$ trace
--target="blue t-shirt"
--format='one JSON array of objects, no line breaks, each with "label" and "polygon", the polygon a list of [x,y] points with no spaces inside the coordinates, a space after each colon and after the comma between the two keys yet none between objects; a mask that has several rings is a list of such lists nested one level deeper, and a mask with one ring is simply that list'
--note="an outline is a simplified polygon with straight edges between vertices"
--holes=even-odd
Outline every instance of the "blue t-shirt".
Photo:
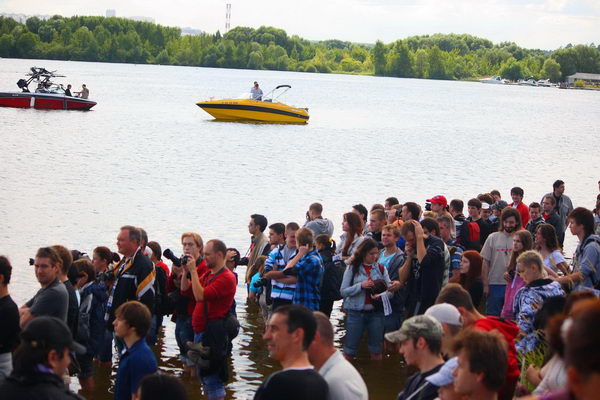
[{"label": "blue t-shirt", "polygon": [[131,348],[127,348],[122,355],[120,361],[115,383],[114,400],[131,400],[132,394],[136,393],[140,382],[142,378],[157,371],[157,362],[155,357],[151,350],[146,343],[145,339],[143,338],[133,344]]},{"label": "blue t-shirt", "polygon": [[380,254],[377,262],[382,265],[387,269],[389,270],[389,264],[391,260],[396,254],[397,253],[394,253],[388,256],[385,256],[385,249],[384,249],[380,251]]},{"label": "blue t-shirt", "polygon": [[263,289],[260,287],[255,287],[254,284],[258,282],[261,278],[259,271],[252,276],[249,286],[249,291],[255,293],[257,293],[261,291]]}]

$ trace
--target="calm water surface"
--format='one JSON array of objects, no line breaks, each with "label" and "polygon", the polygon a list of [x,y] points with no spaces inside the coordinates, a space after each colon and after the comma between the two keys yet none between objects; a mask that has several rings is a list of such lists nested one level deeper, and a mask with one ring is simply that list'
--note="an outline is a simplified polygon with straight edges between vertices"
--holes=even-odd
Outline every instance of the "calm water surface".
[{"label": "calm water surface", "polygon": [[[474,83],[337,75],[138,65],[0,59],[0,91],[16,90],[15,82],[33,65],[59,70],[76,89],[85,82],[98,105],[90,112],[0,109],[0,222],[0,253],[8,255],[16,268],[11,285],[12,295],[20,306],[39,289],[32,270],[26,263],[38,247],[57,243],[89,252],[98,245],[114,246],[118,228],[126,223],[141,226],[163,246],[179,251],[179,235],[185,231],[199,231],[205,240],[217,237],[244,252],[248,249],[247,221],[251,213],[263,213],[272,222],[302,221],[308,205],[315,200],[324,203],[325,216],[335,220],[336,236],[341,233],[341,217],[353,204],[382,202],[388,196],[421,203],[435,193],[465,200],[495,188],[507,199],[512,185],[525,188],[525,202],[538,201],[557,177],[567,182],[567,193],[576,205],[593,206],[597,191],[599,150],[600,92],[489,85]],[[311,119],[307,126],[215,122],[194,103],[203,99],[231,97],[247,91],[256,79],[265,92],[279,84],[290,84],[293,88],[283,101],[310,109]],[[261,337],[263,328],[255,307],[245,305],[245,289],[241,285],[236,298],[243,331],[235,341],[228,397],[248,399],[265,376],[279,368],[268,357]],[[365,350],[356,363],[374,399],[392,399],[401,389],[406,373],[399,356],[391,356],[380,362],[370,362]],[[159,356],[161,369],[181,375],[173,323],[166,321]],[[101,368],[96,372],[98,389],[95,399],[111,399],[109,371]],[[343,314],[335,309],[333,316],[338,344],[344,335]],[[185,380],[191,393],[199,395],[197,383]],[[568,237],[567,252],[572,252],[576,243]]]}]

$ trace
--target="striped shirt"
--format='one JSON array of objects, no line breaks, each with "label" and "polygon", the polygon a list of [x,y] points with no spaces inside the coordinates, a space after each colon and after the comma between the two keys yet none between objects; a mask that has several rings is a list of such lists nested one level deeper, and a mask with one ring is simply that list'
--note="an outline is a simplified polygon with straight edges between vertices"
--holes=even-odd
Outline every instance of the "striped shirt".
[{"label": "striped shirt", "polygon": [[[270,252],[265,262],[264,273],[283,270],[289,261],[291,259],[297,254],[297,248],[291,249],[285,245],[279,245]],[[284,284],[272,279],[272,285],[271,298],[278,298],[284,300],[292,300],[295,292],[296,284]]]}]

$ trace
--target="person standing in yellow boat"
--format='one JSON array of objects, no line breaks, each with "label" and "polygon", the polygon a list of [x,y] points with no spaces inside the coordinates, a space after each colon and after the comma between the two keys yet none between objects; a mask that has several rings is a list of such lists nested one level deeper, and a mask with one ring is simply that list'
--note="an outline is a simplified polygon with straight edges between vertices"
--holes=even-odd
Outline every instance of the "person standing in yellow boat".
[{"label": "person standing in yellow boat", "polygon": [[259,87],[258,81],[257,83],[255,80],[254,85],[251,89],[251,95],[252,100],[261,101],[262,101],[263,92]]}]

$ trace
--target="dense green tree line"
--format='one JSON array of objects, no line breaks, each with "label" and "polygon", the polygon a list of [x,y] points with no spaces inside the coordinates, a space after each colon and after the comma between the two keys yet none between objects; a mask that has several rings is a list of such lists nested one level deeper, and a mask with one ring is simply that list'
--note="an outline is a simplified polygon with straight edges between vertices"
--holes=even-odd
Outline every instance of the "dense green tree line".
[{"label": "dense green tree line", "polygon": [[110,62],[167,64],[193,66],[301,71],[306,72],[336,72],[370,74],[386,76],[440,79],[465,79],[487,75],[499,75],[512,80],[532,76],[537,79],[546,78],[556,81],[576,72],[600,73],[600,46],[588,45],[568,46],[552,52],[526,49],[509,42],[494,44],[488,40],[465,34],[439,34],[411,37],[386,44],[379,41],[374,45],[357,44],[338,40],[309,41],[294,35],[289,37],[284,30],[271,27],[249,28],[239,26],[224,34],[181,35],[181,29],[119,18],[54,16],[46,21],[32,16],[23,25],[9,18],[0,18],[0,57],[34,58]]}]

